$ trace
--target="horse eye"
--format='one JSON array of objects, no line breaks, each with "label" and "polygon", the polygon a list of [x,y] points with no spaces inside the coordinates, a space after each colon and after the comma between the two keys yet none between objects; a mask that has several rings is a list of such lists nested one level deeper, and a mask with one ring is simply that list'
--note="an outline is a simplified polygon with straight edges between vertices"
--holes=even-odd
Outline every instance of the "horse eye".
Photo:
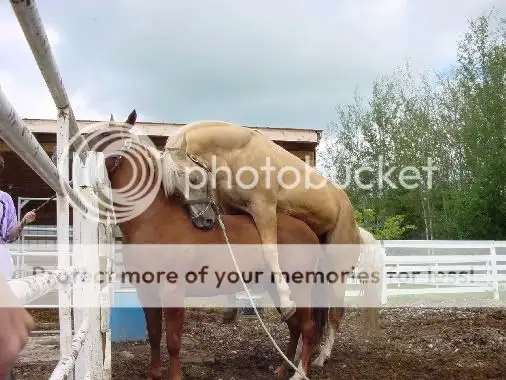
[{"label": "horse eye", "polygon": [[202,174],[197,171],[198,172],[193,172],[190,176],[190,182],[193,184],[201,184],[203,179]]}]

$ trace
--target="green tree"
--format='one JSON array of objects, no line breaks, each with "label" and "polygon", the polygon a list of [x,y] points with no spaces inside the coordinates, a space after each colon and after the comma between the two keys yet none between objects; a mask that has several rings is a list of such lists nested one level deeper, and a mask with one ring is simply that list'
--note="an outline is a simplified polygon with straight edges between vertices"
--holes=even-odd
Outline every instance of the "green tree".
[{"label": "green tree", "polygon": [[369,231],[374,235],[376,239],[383,240],[400,240],[406,238],[407,234],[415,229],[415,225],[405,225],[405,215],[394,215],[392,216],[378,215],[376,211],[372,209],[355,210],[357,222],[360,226]]},{"label": "green tree", "polygon": [[[416,227],[416,232],[432,239],[504,239],[506,235],[506,22],[498,18],[492,11],[487,17],[480,17],[470,23],[469,31],[458,45],[456,65],[446,74],[413,76],[408,65],[376,80],[369,100],[356,94],[353,104],[337,106],[337,120],[331,123],[320,150],[322,165],[331,180],[344,186],[357,210],[381,210],[371,228],[379,228],[375,223],[387,223],[392,232],[391,236],[407,236],[405,230],[399,229],[403,222]],[[410,165],[420,169],[427,164],[430,158],[437,167],[437,171],[430,184],[426,176],[421,176],[415,188],[404,188],[396,182],[397,188],[377,186],[377,174],[381,168],[397,167],[392,176],[397,178],[400,168]],[[363,184],[372,184],[372,188],[357,185],[352,170],[362,166],[372,167],[373,173],[365,171],[358,177]]]}]

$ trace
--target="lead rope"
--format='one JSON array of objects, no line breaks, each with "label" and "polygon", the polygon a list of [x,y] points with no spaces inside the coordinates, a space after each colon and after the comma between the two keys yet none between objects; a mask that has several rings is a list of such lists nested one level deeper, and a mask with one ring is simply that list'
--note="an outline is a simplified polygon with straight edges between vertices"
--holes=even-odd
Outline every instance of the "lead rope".
[{"label": "lead rope", "polygon": [[[259,320],[264,330],[279,353],[290,366],[304,378],[302,379],[309,380],[307,376],[300,371],[286,356],[282,351],[272,336],[267,328],[258,312],[254,302],[250,293],[242,277],[243,276],[239,276],[242,284],[246,292],[257,317]],[[233,251],[229,242],[224,223],[221,218],[221,213],[217,213],[220,226],[222,230],[230,253],[238,274],[241,272],[236,261]]]}]

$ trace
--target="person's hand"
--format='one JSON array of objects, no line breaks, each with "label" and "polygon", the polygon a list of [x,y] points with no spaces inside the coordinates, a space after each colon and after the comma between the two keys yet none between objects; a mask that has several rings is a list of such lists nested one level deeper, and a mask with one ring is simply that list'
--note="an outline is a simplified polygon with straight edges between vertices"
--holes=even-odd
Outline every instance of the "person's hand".
[{"label": "person's hand", "polygon": [[25,215],[22,220],[22,224],[26,224],[31,223],[36,219],[36,215],[34,211],[32,211],[34,210],[30,211],[26,214]]},{"label": "person's hand", "polygon": [[35,324],[30,314],[25,310],[11,290],[3,277],[0,276],[0,378],[3,379],[10,373],[15,364],[19,354],[28,342],[29,335]]}]

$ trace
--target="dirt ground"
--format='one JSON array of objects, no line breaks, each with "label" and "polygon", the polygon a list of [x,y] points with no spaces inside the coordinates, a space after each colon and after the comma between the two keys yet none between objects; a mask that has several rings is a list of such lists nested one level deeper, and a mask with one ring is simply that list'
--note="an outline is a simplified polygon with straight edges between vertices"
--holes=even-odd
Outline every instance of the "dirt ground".
[{"label": "dirt ground", "polygon": [[[381,310],[380,324],[384,329],[384,336],[379,338],[363,338],[358,332],[359,328],[354,311],[349,311],[344,320],[330,359],[322,369],[313,367],[308,377],[312,379],[506,379],[506,308],[482,308],[468,309],[432,308],[428,309],[410,308],[388,309]],[[273,379],[273,371],[283,360],[274,348],[257,320],[244,318],[227,325],[221,324],[221,314],[200,309],[188,311],[183,338],[183,367],[185,379],[221,379],[225,380],[258,379]],[[146,379],[148,371],[150,352],[147,342],[113,344],[113,380]],[[52,359],[43,361],[40,349],[26,349],[15,370],[17,379],[37,379],[48,378],[58,359],[58,337],[54,336],[44,343],[55,351]],[[283,351],[288,341],[287,328],[271,313],[267,313],[268,327]],[[54,312],[36,312],[35,316],[40,328],[56,328]],[[166,349],[162,348],[164,364],[168,367],[168,355]]]}]

